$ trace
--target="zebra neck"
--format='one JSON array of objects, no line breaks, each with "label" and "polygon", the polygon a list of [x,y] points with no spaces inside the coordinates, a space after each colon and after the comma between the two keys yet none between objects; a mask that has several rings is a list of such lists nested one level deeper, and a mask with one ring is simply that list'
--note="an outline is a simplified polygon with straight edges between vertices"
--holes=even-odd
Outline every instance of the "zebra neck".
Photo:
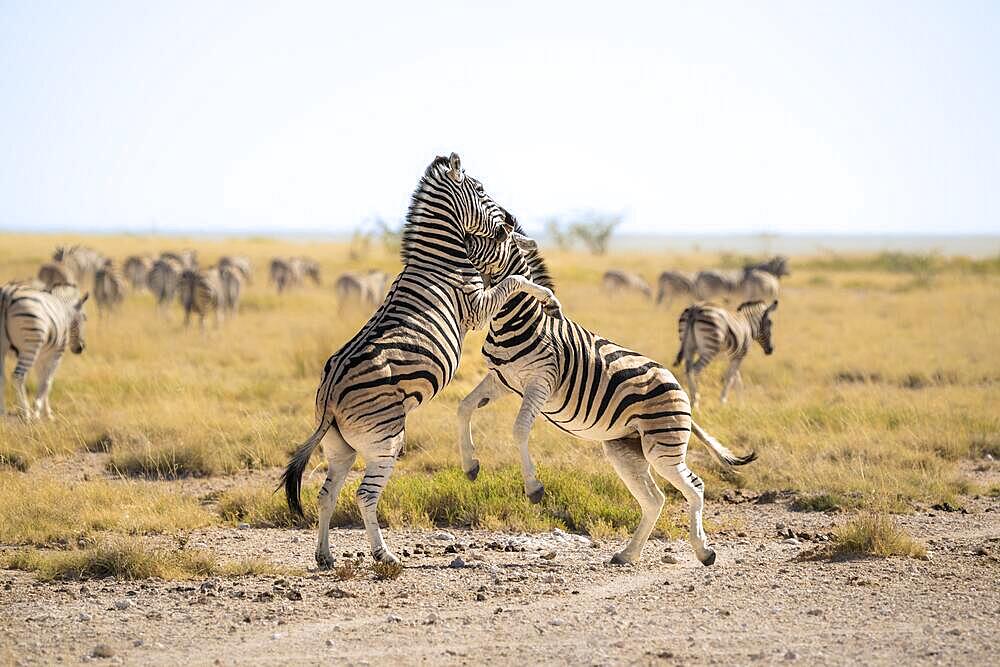
[{"label": "zebra neck", "polygon": [[[491,330],[495,333],[515,328],[520,329],[526,328],[537,324],[543,320],[544,314],[541,306],[537,299],[525,293],[518,293],[511,297],[493,319],[491,323]],[[534,280],[529,266],[523,260],[519,263],[515,262],[493,280],[494,284],[498,283],[508,277],[515,275],[521,275],[530,280]]]},{"label": "zebra neck", "polygon": [[402,244],[402,256],[404,264],[407,268],[423,270],[436,276],[444,282],[457,286],[481,279],[480,274],[469,260],[464,241],[464,233],[454,217],[441,211],[425,212],[416,207],[410,211],[403,233]]},{"label": "zebra neck", "polygon": [[755,307],[746,309],[741,312],[742,317],[748,326],[751,338],[758,339],[763,310]]}]

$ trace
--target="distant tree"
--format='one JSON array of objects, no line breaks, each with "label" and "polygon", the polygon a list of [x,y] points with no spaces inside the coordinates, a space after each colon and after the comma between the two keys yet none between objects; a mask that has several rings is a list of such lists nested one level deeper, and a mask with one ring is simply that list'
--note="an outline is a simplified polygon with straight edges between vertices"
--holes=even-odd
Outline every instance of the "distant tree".
[{"label": "distant tree", "polygon": [[353,233],[350,241],[349,252],[349,258],[353,261],[361,260],[367,257],[371,249],[372,237],[372,233],[359,227]]},{"label": "distant tree", "polygon": [[591,212],[586,214],[569,226],[569,234],[581,242],[593,255],[604,255],[607,251],[611,236],[616,228],[622,223],[622,215]]},{"label": "distant tree", "polygon": [[403,224],[401,221],[394,226],[381,217],[376,217],[373,223],[375,234],[381,241],[386,249],[391,252],[398,252],[401,242]]},{"label": "distant tree", "polygon": [[547,237],[561,250],[568,250],[572,247],[573,241],[573,237],[568,230],[564,230],[558,218],[552,217],[545,222],[545,232]]}]

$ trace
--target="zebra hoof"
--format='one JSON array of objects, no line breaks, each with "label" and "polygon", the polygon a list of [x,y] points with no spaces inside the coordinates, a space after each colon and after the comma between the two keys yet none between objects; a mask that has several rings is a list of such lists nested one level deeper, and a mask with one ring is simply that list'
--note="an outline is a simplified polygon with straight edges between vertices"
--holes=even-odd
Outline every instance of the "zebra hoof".
[{"label": "zebra hoof", "polygon": [[332,556],[328,554],[316,553],[315,557],[318,569],[323,570],[329,570],[333,568],[335,561]]},{"label": "zebra hoof", "polygon": [[540,503],[543,497],[544,493],[544,486],[539,485],[539,487],[533,491],[527,493],[527,497],[532,504],[536,504]]},{"label": "zebra hoof", "polygon": [[705,557],[700,560],[704,566],[710,566],[714,564],[716,560],[716,554],[715,550],[711,549],[707,549],[707,553]]},{"label": "zebra hoof", "polygon": [[478,460],[475,460],[472,468],[465,472],[467,478],[471,481],[475,481],[477,478],[480,471],[480,464]]},{"label": "zebra hoof", "polygon": [[377,554],[373,553],[373,557],[376,562],[384,564],[401,565],[400,559],[391,552],[387,550],[383,550]]},{"label": "zebra hoof", "polygon": [[625,556],[622,551],[614,554],[610,561],[610,565],[629,565],[633,563],[633,561]]}]

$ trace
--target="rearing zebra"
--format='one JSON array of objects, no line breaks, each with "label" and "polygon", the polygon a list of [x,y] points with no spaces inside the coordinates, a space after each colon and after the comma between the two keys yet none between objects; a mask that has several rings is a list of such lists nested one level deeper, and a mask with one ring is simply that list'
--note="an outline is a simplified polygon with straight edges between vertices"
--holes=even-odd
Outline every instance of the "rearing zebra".
[{"label": "rearing zebra", "polygon": [[365,474],[356,495],[375,559],[382,562],[399,562],[384,543],[375,508],[403,445],[406,414],[434,397],[451,381],[458,367],[464,337],[470,329],[483,326],[514,293],[525,293],[543,303],[550,312],[558,312],[560,306],[550,290],[515,275],[486,290],[479,273],[466,256],[464,237],[468,234],[504,237],[510,232],[509,215],[487,195],[479,182],[463,172],[457,154],[448,158],[438,157],[427,168],[411,200],[402,239],[402,269],[380,307],[358,333],[327,361],[316,397],[317,431],[294,453],[281,479],[291,512],[301,515],[300,490],[302,474],[314,449],[321,441],[330,466],[319,496],[319,535],[315,559],[324,569],[334,563],[329,547],[329,525],[340,490],[358,453],[365,457]]},{"label": "rearing zebra", "polygon": [[[597,335],[569,319],[555,319],[547,316],[537,304],[522,296],[514,296],[493,319],[482,350],[491,372],[459,405],[459,439],[463,470],[474,481],[479,471],[471,431],[471,414],[507,389],[523,398],[512,432],[519,448],[526,493],[532,502],[539,502],[545,489],[538,480],[528,447],[530,431],[539,413],[568,434],[585,440],[600,441],[614,468],[642,509],[642,520],[625,548],[613,556],[612,563],[629,563],[637,561],[664,505],[664,496],[650,474],[650,465],[684,495],[689,505],[690,540],[701,563],[711,566],[717,556],[708,544],[702,525],[703,481],[685,465],[686,453],[691,431],[724,463],[741,466],[755,459],[755,453],[739,458],[692,421],[688,398],[669,370],[656,362]],[[466,238],[468,254],[490,281],[521,274],[542,285],[553,287],[535,242],[515,233],[510,241],[500,242],[478,237]]]},{"label": "rearing zebra", "polygon": [[[6,383],[4,364],[8,351],[13,351],[18,358],[13,375],[13,383],[23,417],[28,420],[44,415],[51,420],[52,414],[48,399],[54,375],[67,346],[75,354],[83,353],[85,345],[83,329],[86,318],[83,308],[89,293],[80,298],[75,287],[58,286],[51,292],[15,284],[0,285],[0,415],[4,414],[4,391]],[[25,384],[26,376],[32,367],[37,367],[38,387],[33,411],[29,404]]]},{"label": "rearing zebra", "polygon": [[769,305],[759,300],[741,304],[735,314],[723,308],[710,304],[694,304],[683,311],[678,322],[680,346],[674,365],[684,361],[688,387],[693,406],[697,407],[699,396],[697,381],[702,370],[707,367],[719,352],[725,350],[730,358],[730,364],[724,375],[721,402],[725,403],[734,380],[743,387],[739,367],[748,352],[753,341],[758,341],[767,356],[774,352],[771,337],[772,322],[771,316],[779,304],[775,300]]}]

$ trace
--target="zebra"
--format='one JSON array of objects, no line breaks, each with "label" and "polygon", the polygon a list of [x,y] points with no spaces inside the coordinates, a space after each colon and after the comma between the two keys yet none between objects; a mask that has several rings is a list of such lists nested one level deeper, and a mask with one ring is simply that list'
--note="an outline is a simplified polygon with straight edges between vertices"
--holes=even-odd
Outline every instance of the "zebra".
[{"label": "zebra", "polygon": [[350,303],[372,308],[378,305],[385,293],[389,275],[379,270],[372,270],[366,273],[354,272],[347,272],[339,276],[334,284],[334,290],[338,300],[340,309],[343,310]]},{"label": "zebra", "polygon": [[37,278],[47,290],[57,285],[76,285],[76,273],[67,265],[58,261],[44,262],[37,273]]},{"label": "zebra", "polygon": [[94,281],[94,294],[100,316],[103,317],[112,313],[123,302],[127,286],[125,278],[109,258],[96,273]]},{"label": "zebra", "polygon": [[656,299],[656,305],[668,304],[675,296],[685,299],[689,299],[693,297],[694,293],[694,279],[688,275],[675,271],[664,271],[660,275],[657,281],[658,289]]},{"label": "zebra", "polygon": [[[89,296],[89,292],[81,297],[75,287],[57,288],[50,292],[37,289],[20,284],[0,285],[0,415],[5,414],[4,399],[6,380],[4,361],[9,350],[15,353],[17,361],[12,378],[21,413],[27,422],[40,417],[52,418],[49,396],[55,372],[67,347],[75,354],[81,354],[86,347],[84,333],[86,317],[83,307]],[[38,386],[33,410],[29,404],[25,383],[27,374],[37,362]]]},{"label": "zebra", "polygon": [[744,271],[755,270],[764,271],[779,279],[790,274],[788,267],[788,258],[781,255],[777,255],[766,261],[755,264],[749,264],[744,267]]},{"label": "zebra", "polygon": [[483,326],[513,293],[526,293],[545,304],[546,311],[558,314],[561,305],[550,290],[517,275],[486,289],[479,274],[466,256],[463,235],[508,235],[512,217],[486,194],[480,182],[463,172],[459,156],[453,153],[449,158],[437,157],[426,169],[411,199],[401,240],[402,269],[379,308],[357,334],[326,361],[316,397],[317,429],[293,454],[281,478],[290,511],[301,517],[300,480],[314,449],[322,442],[329,469],[319,495],[319,532],[315,560],[322,569],[334,564],[329,545],[329,525],[338,496],[358,453],[365,459],[365,473],[356,495],[375,561],[398,563],[399,559],[385,546],[375,509],[404,442],[406,414],[435,397],[453,378],[458,367],[464,338],[469,330]]},{"label": "zebra", "polygon": [[152,258],[147,255],[132,255],[127,257],[123,265],[123,272],[132,289],[137,291],[145,287],[147,283],[147,276],[153,264]]},{"label": "zebra", "polygon": [[768,356],[774,352],[772,337],[772,315],[779,305],[776,300],[768,304],[762,301],[754,301],[741,304],[735,313],[708,303],[695,304],[684,310],[678,321],[680,347],[674,365],[678,365],[684,360],[687,381],[693,407],[697,407],[699,400],[698,377],[720,351],[725,350],[730,358],[730,364],[724,375],[721,402],[726,404],[729,390],[734,382],[738,382],[742,389],[743,384],[739,368],[753,341],[757,341]]},{"label": "zebra", "polygon": [[[471,415],[507,390],[521,396],[521,405],[512,431],[520,453],[525,492],[531,502],[540,502],[544,493],[528,449],[530,430],[540,413],[562,431],[584,440],[600,441],[613,467],[642,509],[642,519],[627,545],[612,557],[612,564],[636,563],[661,511],[665,498],[650,474],[650,466],[683,494],[689,505],[689,538],[701,563],[712,565],[717,556],[708,544],[702,524],[704,497],[702,480],[686,466],[685,459],[691,431],[726,465],[743,465],[757,458],[754,452],[742,457],[735,455],[693,421],[687,396],[670,371],[659,363],[595,334],[569,319],[551,319],[538,305],[522,296],[514,296],[493,319],[482,350],[490,370],[486,376],[460,403],[458,409],[458,437],[463,469],[470,480],[475,480],[480,470],[471,433]],[[515,231],[510,241],[500,242],[478,237],[467,237],[467,253],[489,282],[520,274],[548,288],[554,287],[535,243]]]},{"label": "zebra", "polygon": [[159,259],[176,262],[183,269],[196,269],[198,266],[198,258],[197,251],[193,249],[187,249],[179,252],[169,251],[162,251]]},{"label": "zebra", "polygon": [[204,331],[205,325],[205,318],[210,312],[214,313],[216,328],[221,323],[222,310],[225,306],[222,293],[222,282],[219,269],[214,266],[204,270],[192,269],[186,269],[180,275],[177,286],[177,293],[184,312],[184,327],[189,326],[192,312],[198,315],[200,328]]},{"label": "zebra", "polygon": [[317,286],[321,284],[320,269],[318,263],[306,257],[294,257],[290,258],[274,258],[271,262],[269,272],[270,280],[275,286],[279,294],[292,287],[302,284],[305,277],[309,277]]},{"label": "zebra", "polygon": [[67,246],[58,246],[51,257],[54,262],[65,264],[72,276],[72,283],[78,285],[85,284],[92,279],[98,269],[103,265],[104,259],[100,252],[88,247],[79,245]]},{"label": "zebra", "polygon": [[299,282],[303,282],[304,278],[309,278],[317,286],[321,286],[321,276],[319,264],[314,260],[307,257],[302,256],[292,258],[291,261],[296,273],[299,277]]},{"label": "zebra", "polygon": [[648,282],[641,276],[637,274],[617,269],[610,269],[604,273],[602,280],[602,284],[605,291],[611,293],[615,293],[628,291],[637,292],[648,298],[652,298],[652,289]]},{"label": "zebra", "polygon": [[695,277],[694,284],[694,295],[698,300],[707,301],[718,298],[727,299],[737,292],[742,278],[742,272],[709,269],[698,272]]},{"label": "zebra", "polygon": [[758,269],[746,268],[738,286],[738,292],[742,302],[757,301],[763,301],[768,302],[776,300],[779,294],[780,286],[778,278],[770,272]]},{"label": "zebra", "polygon": [[161,257],[154,262],[147,276],[147,286],[154,297],[157,307],[161,314],[166,314],[169,303],[174,299],[181,274],[184,269],[180,262],[170,257],[165,258]]},{"label": "zebra", "polygon": [[243,282],[246,278],[246,273],[235,263],[224,263],[220,261],[219,267],[220,305],[222,311],[231,316],[237,314],[242,290]]},{"label": "zebra", "polygon": [[248,258],[243,256],[224,256],[218,261],[218,266],[221,270],[225,268],[230,267],[239,273],[242,280],[251,285],[253,281],[253,273],[252,264]]}]

